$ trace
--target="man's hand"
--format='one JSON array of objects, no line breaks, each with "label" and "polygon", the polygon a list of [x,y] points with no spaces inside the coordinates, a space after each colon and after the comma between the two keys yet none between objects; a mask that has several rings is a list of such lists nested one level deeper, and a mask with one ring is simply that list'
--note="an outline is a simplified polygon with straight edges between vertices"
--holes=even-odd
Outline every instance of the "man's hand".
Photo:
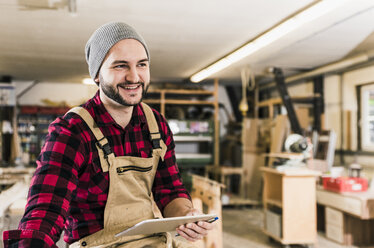
[{"label": "man's hand", "polygon": [[[208,231],[213,229],[215,225],[215,223],[211,223],[204,221],[199,221],[196,223],[190,223],[183,225],[179,226],[176,230],[178,234],[188,240],[193,242],[201,239],[208,234]],[[203,214],[201,212],[196,209],[192,209],[185,215],[190,216]]]}]

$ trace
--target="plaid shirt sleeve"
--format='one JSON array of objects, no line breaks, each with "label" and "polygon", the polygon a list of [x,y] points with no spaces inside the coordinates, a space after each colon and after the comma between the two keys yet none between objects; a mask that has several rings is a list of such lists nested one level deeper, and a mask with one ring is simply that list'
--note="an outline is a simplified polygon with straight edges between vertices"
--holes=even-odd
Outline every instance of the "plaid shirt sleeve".
[{"label": "plaid shirt sleeve", "polygon": [[47,137],[40,156],[37,161],[37,168],[31,182],[25,213],[17,230],[6,231],[3,233],[4,247],[57,247],[55,244],[60,237],[64,224],[66,215],[69,208],[70,202],[77,186],[78,170],[79,165],[83,163],[82,146],[80,141],[64,123],[60,118],[60,122],[51,124],[49,128],[49,133]]},{"label": "plaid shirt sleeve", "polygon": [[155,201],[162,213],[167,204],[169,204],[174,198],[186,198],[191,199],[188,192],[183,185],[182,181],[176,161],[175,154],[175,144],[173,139],[173,135],[167,122],[164,117],[159,114],[160,113],[154,111],[156,119],[158,123],[161,134],[161,137],[165,143],[167,147],[167,151],[164,158],[164,161],[160,160],[157,171],[155,176],[153,188],[153,193]]}]

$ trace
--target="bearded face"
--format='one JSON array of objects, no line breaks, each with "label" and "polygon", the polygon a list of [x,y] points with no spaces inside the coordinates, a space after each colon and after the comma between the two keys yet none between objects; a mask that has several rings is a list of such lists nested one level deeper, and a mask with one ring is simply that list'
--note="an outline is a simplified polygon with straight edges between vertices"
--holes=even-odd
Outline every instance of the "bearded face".
[{"label": "bearded face", "polygon": [[105,81],[101,74],[99,76],[101,89],[106,96],[121,105],[126,106],[134,106],[140,103],[145,95],[149,87],[149,83],[145,88],[145,83],[143,82],[134,83],[130,82],[117,83],[117,84]]}]

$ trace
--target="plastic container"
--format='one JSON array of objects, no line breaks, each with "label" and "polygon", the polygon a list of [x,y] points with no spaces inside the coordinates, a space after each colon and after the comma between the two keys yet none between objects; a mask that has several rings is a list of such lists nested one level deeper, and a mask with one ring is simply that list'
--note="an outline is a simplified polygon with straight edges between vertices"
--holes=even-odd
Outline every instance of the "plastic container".
[{"label": "plastic container", "polygon": [[367,190],[368,188],[368,183],[367,179],[363,178],[355,177],[339,177],[335,178],[329,177],[323,177],[323,185],[324,189],[337,192],[363,192]]}]

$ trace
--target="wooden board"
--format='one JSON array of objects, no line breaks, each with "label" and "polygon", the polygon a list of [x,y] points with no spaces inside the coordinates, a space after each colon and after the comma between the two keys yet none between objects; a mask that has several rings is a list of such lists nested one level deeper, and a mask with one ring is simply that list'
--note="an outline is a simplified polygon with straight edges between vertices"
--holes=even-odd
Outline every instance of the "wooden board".
[{"label": "wooden board", "polygon": [[20,199],[28,197],[27,196],[29,186],[25,183],[21,181],[13,185],[13,186],[6,190],[1,192],[0,197],[0,217],[2,217],[7,209],[15,202]]},{"label": "wooden board", "polygon": [[310,126],[309,113],[309,108],[305,108],[297,107],[299,108],[295,108],[295,112],[298,119],[300,125],[302,129],[307,130],[308,130],[309,126]]},{"label": "wooden board", "polygon": [[[272,129],[271,134],[270,153],[278,153],[282,152],[283,145],[286,137],[289,134],[290,130],[290,126],[287,115],[278,115],[275,120],[275,127]],[[268,165],[272,165],[274,160],[274,158],[270,158],[268,164]]]},{"label": "wooden board", "polygon": [[241,191],[242,197],[256,201],[260,201],[262,196],[262,179],[260,169],[262,167],[265,165],[265,158],[258,153],[248,152],[243,152],[242,163],[243,173],[241,177],[242,183],[242,189]]}]

